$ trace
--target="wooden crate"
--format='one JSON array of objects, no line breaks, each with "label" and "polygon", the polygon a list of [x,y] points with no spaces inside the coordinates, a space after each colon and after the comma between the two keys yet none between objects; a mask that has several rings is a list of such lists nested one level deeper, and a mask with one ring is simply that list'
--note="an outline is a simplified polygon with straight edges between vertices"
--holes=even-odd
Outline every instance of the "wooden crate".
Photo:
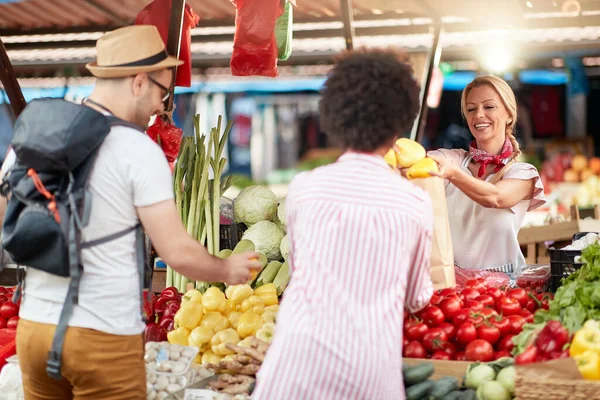
[{"label": "wooden crate", "polygon": [[600,232],[600,205],[594,206],[594,219],[580,219],[579,208],[573,204],[570,209],[571,215],[571,221],[537,227],[523,228],[519,231],[518,237],[519,245],[526,247],[526,260],[527,264],[549,263],[549,259],[546,250],[545,242],[550,241],[558,242],[563,241],[571,241],[574,234],[581,232]]},{"label": "wooden crate", "polygon": [[452,377],[456,377],[461,383],[471,362],[461,361],[433,360],[427,359],[403,358],[403,364],[413,366],[428,362],[434,364],[434,373],[430,379],[437,380],[441,378],[449,376]]}]

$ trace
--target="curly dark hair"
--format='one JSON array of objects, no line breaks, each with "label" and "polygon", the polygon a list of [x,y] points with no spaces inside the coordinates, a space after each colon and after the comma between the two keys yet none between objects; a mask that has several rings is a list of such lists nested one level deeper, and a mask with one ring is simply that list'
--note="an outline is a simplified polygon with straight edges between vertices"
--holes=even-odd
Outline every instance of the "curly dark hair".
[{"label": "curly dark hair", "polygon": [[420,109],[419,86],[414,77],[413,69],[407,62],[406,54],[394,49],[361,49],[343,53],[337,60],[336,64],[329,74],[320,101],[320,119],[323,130],[340,146],[345,150],[352,150],[364,152],[371,152],[387,144],[391,145],[395,138],[409,131]]}]

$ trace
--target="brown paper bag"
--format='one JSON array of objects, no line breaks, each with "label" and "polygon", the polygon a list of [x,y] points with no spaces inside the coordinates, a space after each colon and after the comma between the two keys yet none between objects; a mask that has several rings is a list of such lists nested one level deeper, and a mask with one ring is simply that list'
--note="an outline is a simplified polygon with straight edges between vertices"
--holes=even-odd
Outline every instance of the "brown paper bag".
[{"label": "brown paper bag", "polygon": [[431,263],[431,276],[435,290],[437,290],[456,286],[455,278],[453,249],[449,224],[445,190],[443,179],[432,177],[433,178],[415,179],[410,181],[430,194],[433,209],[433,220],[434,224],[433,229]]}]

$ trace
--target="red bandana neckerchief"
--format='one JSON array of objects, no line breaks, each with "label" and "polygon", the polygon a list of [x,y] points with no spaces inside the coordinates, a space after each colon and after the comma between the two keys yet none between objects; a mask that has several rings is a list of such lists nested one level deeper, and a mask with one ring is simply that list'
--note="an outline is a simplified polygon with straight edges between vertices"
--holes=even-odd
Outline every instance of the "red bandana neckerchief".
[{"label": "red bandana neckerchief", "polygon": [[474,140],[470,146],[470,153],[472,157],[472,160],[480,165],[478,173],[479,178],[483,177],[486,171],[487,164],[492,164],[496,165],[495,171],[493,172],[497,173],[505,164],[504,160],[510,157],[513,153],[513,147],[511,142],[509,138],[506,139],[501,152],[499,155],[493,155],[483,150],[478,149]]}]

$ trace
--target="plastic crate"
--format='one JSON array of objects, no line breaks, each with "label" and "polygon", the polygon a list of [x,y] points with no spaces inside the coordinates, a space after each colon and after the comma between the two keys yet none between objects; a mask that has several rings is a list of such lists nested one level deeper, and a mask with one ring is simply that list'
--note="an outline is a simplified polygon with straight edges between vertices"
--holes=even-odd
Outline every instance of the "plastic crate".
[{"label": "plastic crate", "polygon": [[220,250],[227,249],[231,249],[233,250],[240,240],[246,228],[244,224],[220,224]]},{"label": "plastic crate", "polygon": [[575,258],[581,256],[581,250],[566,250],[549,248],[548,251],[550,256],[551,276],[551,289],[554,293],[561,285],[561,280],[567,277],[582,267],[583,263],[579,262],[575,262]]}]

